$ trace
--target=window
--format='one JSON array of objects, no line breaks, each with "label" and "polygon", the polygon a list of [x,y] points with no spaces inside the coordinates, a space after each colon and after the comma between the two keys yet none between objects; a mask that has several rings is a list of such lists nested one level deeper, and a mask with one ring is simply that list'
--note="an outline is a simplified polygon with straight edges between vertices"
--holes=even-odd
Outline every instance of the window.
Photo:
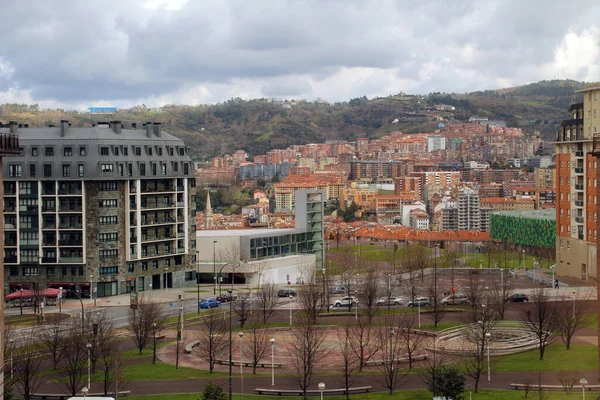
[{"label": "window", "polygon": [[563,248],[564,246],[563,240],[560,240],[560,247]]},{"label": "window", "polygon": [[154,269],[158,269],[158,260],[153,260],[152,263],[152,268]]},{"label": "window", "polygon": [[79,276],[83,276],[84,274],[84,269],[81,265],[79,268],[78,266],[78,274]]},{"label": "window", "polygon": [[10,276],[17,277],[19,276],[19,268],[17,267],[10,267]]},{"label": "window", "polygon": [[52,165],[50,164],[44,164],[43,167],[43,174],[45,178],[48,178],[52,176]]},{"label": "window", "polygon": [[167,167],[166,163],[161,163],[161,171],[162,175],[167,175]]},{"label": "window", "polygon": [[114,147],[114,154],[115,156],[119,156],[119,149],[118,147]]},{"label": "window", "polygon": [[157,147],[157,152],[158,156],[162,156],[163,154],[163,152],[162,147]]},{"label": "window", "polygon": [[119,163],[118,165],[117,163],[118,171],[119,176],[124,176],[124,173],[123,164]]},{"label": "window", "polygon": [[14,164],[10,164],[9,167],[9,177],[21,177],[22,175],[22,165]]},{"label": "window", "polygon": [[30,164],[29,169],[30,178],[31,177],[35,177],[36,175],[36,165],[34,164]]},{"label": "window", "polygon": [[127,147],[123,147],[123,154],[124,156],[128,156],[128,149]]},{"label": "window", "polygon": [[80,177],[84,177],[84,166],[83,164],[79,164],[78,167],[78,176]]},{"label": "window", "polygon": [[36,147],[32,147],[31,151],[31,155],[34,157],[38,156],[38,148]]},{"label": "window", "polygon": [[194,280],[193,276],[193,272],[195,271],[186,271],[185,274],[185,281],[190,281]]},{"label": "window", "polygon": [[148,263],[144,261],[143,263],[142,261],[142,270],[145,271],[148,269]]},{"label": "window", "polygon": [[102,208],[112,208],[117,207],[117,199],[102,199],[104,200],[99,200],[99,207]]},{"label": "window", "polygon": [[567,248],[570,249],[571,248],[570,243],[569,239],[568,241],[567,239]]},{"label": "window", "polygon": [[128,176],[132,176],[133,174],[133,166],[130,162],[128,165],[127,163],[127,168]]},{"label": "window", "polygon": [[100,250],[99,251],[99,258],[100,260],[114,258],[118,258],[118,249],[102,249]]},{"label": "window", "polygon": [[55,274],[55,267],[48,267],[46,268],[47,276],[54,276]]},{"label": "window", "polygon": [[67,271],[68,271],[67,267],[61,267],[61,274],[63,277],[67,276]]},{"label": "window", "polygon": [[86,156],[86,148],[84,146],[80,146],[79,151],[79,155],[82,156]]},{"label": "window", "polygon": [[128,273],[134,273],[135,271],[134,265],[133,263],[129,263],[128,266]]},{"label": "window", "polygon": [[45,156],[54,156],[54,148],[52,147],[46,147],[45,150]]},{"label": "window", "polygon": [[118,233],[116,232],[110,232],[108,233],[100,233],[99,236],[99,241],[102,242],[114,242],[118,241]]},{"label": "window", "polygon": [[102,182],[98,184],[98,187],[99,191],[117,191],[117,182],[107,181],[106,182]]},{"label": "window", "polygon": [[134,154],[137,156],[141,156],[141,147],[134,147]]},{"label": "window", "polygon": [[34,224],[33,216],[21,215],[19,218],[20,227],[18,228],[25,229],[36,229],[37,227],[37,216]]},{"label": "window", "polygon": [[101,172],[112,172],[113,170],[113,164],[101,164]]},{"label": "window", "polygon": [[108,156],[109,154],[109,148],[104,146],[100,148],[100,155],[103,156]]},{"label": "window", "polygon": [[146,170],[145,166],[146,167],[145,163],[141,163],[139,166],[140,174],[141,176],[145,176],[146,174]]},{"label": "window", "polygon": [[100,216],[99,219],[99,224],[102,225],[113,225],[118,223],[118,217],[116,216]]},{"label": "window", "polygon": [[149,146],[147,148],[147,154],[150,156],[154,155],[153,154],[152,148],[153,147]]},{"label": "window", "polygon": [[172,148],[168,148],[169,154],[169,156],[173,156],[174,154],[174,149]]},{"label": "window", "polygon": [[188,163],[184,163],[183,166],[183,171],[184,175],[188,175],[189,173],[189,165]]},{"label": "window", "polygon": [[72,156],[72,148],[70,147],[64,147],[63,151],[63,155],[66,156]]},{"label": "window", "polygon": [[112,266],[108,267],[99,267],[99,274],[100,276],[111,275],[117,275],[118,273],[118,266]]},{"label": "window", "polygon": [[179,156],[184,156],[185,154],[185,149],[183,148],[179,148],[178,151]]},{"label": "window", "polygon": [[25,267],[24,269],[23,267],[24,276],[35,276],[39,275],[39,268],[37,267]]},{"label": "window", "polygon": [[152,163],[151,165],[152,169],[152,175],[157,175],[157,167],[156,163]]},{"label": "window", "polygon": [[65,164],[63,165],[62,166],[62,176],[65,177],[70,177],[70,166],[71,165]]},{"label": "window", "polygon": [[34,186],[32,182],[19,182],[19,194],[23,195],[26,194],[33,194],[34,192],[33,187],[34,189]]}]

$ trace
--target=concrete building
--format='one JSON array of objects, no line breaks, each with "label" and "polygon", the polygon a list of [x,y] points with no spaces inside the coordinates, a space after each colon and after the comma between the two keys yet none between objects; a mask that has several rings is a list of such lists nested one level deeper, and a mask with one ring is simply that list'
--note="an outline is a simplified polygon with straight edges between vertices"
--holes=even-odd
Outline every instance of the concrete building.
[{"label": "concrete building", "polygon": [[[8,129],[2,129],[4,125],[0,125],[0,188],[3,188],[3,164],[4,158],[18,155],[20,152],[19,138],[17,134],[18,126],[16,123],[8,123]],[[4,322],[4,300],[0,305],[0,354],[4,354],[5,333]],[[5,356],[0,362],[0,394],[0,398],[3,398],[4,386]],[[3,253],[4,247],[0,251],[0,280],[4,283],[4,257]],[[0,242],[4,244],[4,225],[3,216],[0,212]],[[4,197],[0,195],[0,207],[4,208]],[[3,299],[7,291],[4,286],[0,293]]]},{"label": "concrete building", "polygon": [[477,191],[469,187],[463,187],[458,193],[456,197],[457,198],[458,218],[458,230],[480,230],[481,226],[480,203],[479,195]]},{"label": "concrete building", "polygon": [[445,150],[446,148],[446,139],[444,136],[440,135],[430,135],[428,136],[427,137],[427,151],[429,152]]},{"label": "concrete building", "polygon": [[597,278],[596,242],[597,238],[597,159],[592,153],[594,135],[600,133],[600,82],[587,84],[580,92],[584,102],[573,104],[569,109],[570,118],[562,121],[556,141],[556,263],[558,273],[584,279],[591,277]]},{"label": "concrete building", "polygon": [[305,281],[316,271],[320,273],[323,269],[323,238],[324,196],[321,191],[301,190],[295,192],[296,205],[295,214],[295,229],[252,229],[197,231],[197,251],[199,255],[197,268],[202,282],[216,282],[231,283],[232,279],[237,283],[255,285],[265,282],[284,284]]},{"label": "concrete building", "polygon": [[126,127],[119,121],[83,128],[70,127],[68,121],[62,121],[59,127],[14,129],[20,139],[22,150],[20,155],[4,162],[4,237],[5,291],[15,291],[22,287],[60,287],[80,290],[84,297],[90,296],[90,287],[100,297],[167,287],[182,287],[192,282],[192,265],[195,225],[195,188],[194,169],[184,142],[161,130],[160,124],[146,123],[142,130],[133,125]]},{"label": "concrete building", "polygon": [[555,175],[556,170],[553,168],[536,168],[533,173],[534,177],[534,185],[535,189],[539,189],[556,188]]},{"label": "concrete building", "polygon": [[429,228],[429,218],[428,214],[424,211],[419,209],[415,209],[409,213],[410,219],[410,227],[415,229],[428,230]]}]

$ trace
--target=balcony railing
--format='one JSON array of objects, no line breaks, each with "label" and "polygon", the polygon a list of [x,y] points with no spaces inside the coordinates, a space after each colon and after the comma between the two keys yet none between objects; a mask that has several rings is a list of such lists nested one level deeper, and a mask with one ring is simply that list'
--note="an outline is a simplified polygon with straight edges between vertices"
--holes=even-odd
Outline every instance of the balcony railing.
[{"label": "balcony railing", "polygon": [[583,168],[579,167],[575,168],[575,173],[580,174],[584,173],[583,172]]},{"label": "balcony railing", "polygon": [[57,257],[42,257],[42,263],[56,263],[57,259]]},{"label": "balcony railing", "polygon": [[20,154],[19,139],[18,135],[9,133],[0,133],[0,153],[5,154]]},{"label": "balcony railing", "polygon": [[583,190],[583,184],[576,184],[575,187],[576,190]]},{"label": "balcony railing", "polygon": [[582,217],[575,217],[575,221],[578,223],[582,223],[581,224],[584,222],[584,218]]},{"label": "balcony railing", "polygon": [[16,228],[15,224],[7,223],[4,224],[4,229],[7,230],[16,229]]},{"label": "balcony railing", "polygon": [[581,151],[576,151],[575,154],[576,157],[583,157],[583,151],[579,150]]},{"label": "balcony railing", "polygon": [[59,229],[82,229],[82,224],[76,224],[64,223],[60,223],[59,225]]},{"label": "balcony railing", "polygon": [[60,205],[59,208],[59,212],[82,212],[82,206],[74,206]]},{"label": "balcony railing", "polygon": [[83,257],[60,257],[58,262],[61,263],[83,263]]},{"label": "balcony railing", "polygon": [[17,263],[17,257],[15,256],[5,256],[4,258],[4,262],[7,263]]},{"label": "balcony railing", "polygon": [[577,200],[575,201],[575,205],[579,207],[583,207],[583,201]]},{"label": "balcony railing", "polygon": [[62,246],[82,246],[82,240],[74,240],[62,239],[60,240],[59,241],[59,245]]}]

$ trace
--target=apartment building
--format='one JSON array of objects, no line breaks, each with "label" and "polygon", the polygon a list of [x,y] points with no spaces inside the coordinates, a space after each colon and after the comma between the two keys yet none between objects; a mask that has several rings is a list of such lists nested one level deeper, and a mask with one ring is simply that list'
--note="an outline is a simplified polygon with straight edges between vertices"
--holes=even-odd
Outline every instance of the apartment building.
[{"label": "apartment building", "polygon": [[555,175],[556,170],[553,168],[536,168],[533,173],[534,186],[537,189],[556,188],[555,178],[556,174]]},{"label": "apartment building", "polygon": [[416,229],[429,230],[429,217],[427,213],[422,210],[418,209],[413,209],[415,210],[410,211],[409,215],[410,223],[410,227]]},{"label": "apartment building", "polygon": [[534,210],[536,207],[536,203],[535,198],[531,197],[514,198],[496,197],[487,197],[489,198],[480,199],[480,204],[483,209],[483,207],[498,211],[507,211],[530,210]]},{"label": "apartment building", "polygon": [[378,160],[376,161],[355,160],[350,162],[350,174],[348,179],[354,181],[367,181],[369,182],[380,179],[389,179],[396,178],[402,175],[402,172],[404,163],[397,161]]},{"label": "apartment building", "polygon": [[62,121],[59,127],[13,129],[19,137],[22,151],[17,157],[3,160],[4,218],[5,235],[4,240],[5,290],[12,291],[22,288],[60,287],[80,290],[84,296],[93,293],[100,297],[167,287],[180,287],[194,283],[192,261],[195,256],[195,188],[194,169],[184,142],[161,130],[160,124],[146,123],[142,129],[116,121],[91,127],[70,127],[68,121]]},{"label": "apartment building", "polygon": [[344,188],[340,190],[340,208],[344,209],[352,204],[353,202],[364,211],[370,211],[374,209],[374,197],[378,194],[378,190],[365,185],[357,185],[353,182],[349,188]]},{"label": "apartment building", "polygon": [[569,108],[570,119],[563,120],[557,136],[556,147],[556,256],[558,273],[584,279],[591,277],[597,278],[596,246],[597,236],[597,159],[592,153],[594,136],[600,133],[600,82],[588,84],[580,92],[583,97],[583,102],[574,104]]},{"label": "apartment building", "polygon": [[338,201],[340,198],[340,193],[344,187],[341,176],[337,174],[318,174],[309,176],[295,175],[290,175],[283,181],[274,185],[275,207],[275,212],[292,212],[295,208],[295,192],[299,190],[316,190],[322,192],[325,202]]},{"label": "apartment building", "polygon": [[469,187],[464,187],[456,194],[458,214],[458,230],[480,230],[481,224],[480,203],[479,192]]}]

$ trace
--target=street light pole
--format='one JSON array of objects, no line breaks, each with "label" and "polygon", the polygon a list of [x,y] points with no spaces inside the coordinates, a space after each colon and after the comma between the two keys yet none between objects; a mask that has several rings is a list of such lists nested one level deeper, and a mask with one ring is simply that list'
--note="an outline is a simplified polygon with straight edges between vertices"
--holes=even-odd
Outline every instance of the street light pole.
[{"label": "street light pole", "polygon": [[23,301],[22,303],[23,298],[22,291],[23,291],[22,286],[19,290],[20,294],[20,315],[23,315]]},{"label": "street light pole", "polygon": [[272,353],[272,379],[271,386],[274,386],[274,350],[275,338],[271,338],[270,340]]},{"label": "street light pole", "polygon": [[289,313],[290,326],[292,326],[292,301],[293,297],[290,293],[289,297],[290,301],[289,305],[289,309],[290,315]]},{"label": "street light pole", "polygon": [[217,241],[213,241],[213,285],[213,295],[216,295],[216,251],[216,245]]},{"label": "street light pole", "polygon": [[239,332],[240,342],[240,366],[241,386],[241,390],[242,398],[243,400],[244,390],[243,369],[243,338],[244,334],[243,332]]},{"label": "street light pole", "polygon": [[388,273],[388,297],[387,299],[388,311],[390,311],[390,307],[391,291],[391,274]]},{"label": "street light pole", "polygon": [[[229,400],[232,400],[232,361],[233,363],[232,356],[232,305],[233,301],[229,301]],[[227,290],[230,295],[230,300],[232,297],[232,290]]]},{"label": "street light pole", "polygon": [[[90,275],[90,299],[93,299],[94,301],[94,306],[96,306],[96,298],[94,295],[94,288],[93,279],[93,275]],[[89,386],[88,384],[88,388],[89,390]]]},{"label": "street light pole", "polygon": [[152,364],[155,364],[156,360],[156,328],[157,326],[155,322],[152,323],[153,333],[153,357]]},{"label": "street light pole", "polygon": [[199,262],[199,251],[196,251],[197,272],[196,276],[197,286],[197,313],[199,316],[200,312],[200,286],[199,267],[200,263]]},{"label": "street light pole", "polygon": [[486,340],[487,338],[487,374],[488,382],[492,381],[491,380],[490,360],[490,340],[491,334],[490,332],[486,332],[485,335]]},{"label": "street light pole", "polygon": [[92,344],[88,343],[87,342],[86,346],[88,353],[88,357],[87,364],[88,368],[87,385],[88,390],[92,387],[90,386],[91,378],[91,352]]},{"label": "street light pole", "polygon": [[585,400],[585,388],[588,382],[585,378],[581,378],[580,383],[582,387],[582,399]]},{"label": "street light pole", "polygon": [[576,290],[572,290],[572,313],[574,319],[575,317],[575,300]]},{"label": "street light pole", "polygon": [[11,351],[10,356],[10,377],[12,381],[14,375],[13,372],[14,371],[13,366],[14,365],[13,362],[14,349],[13,345],[14,343],[14,339],[10,338],[9,341]]},{"label": "street light pole", "polygon": [[321,400],[323,400],[324,391],[326,386],[325,383],[321,382],[318,385],[318,389],[320,390],[320,394]]}]

